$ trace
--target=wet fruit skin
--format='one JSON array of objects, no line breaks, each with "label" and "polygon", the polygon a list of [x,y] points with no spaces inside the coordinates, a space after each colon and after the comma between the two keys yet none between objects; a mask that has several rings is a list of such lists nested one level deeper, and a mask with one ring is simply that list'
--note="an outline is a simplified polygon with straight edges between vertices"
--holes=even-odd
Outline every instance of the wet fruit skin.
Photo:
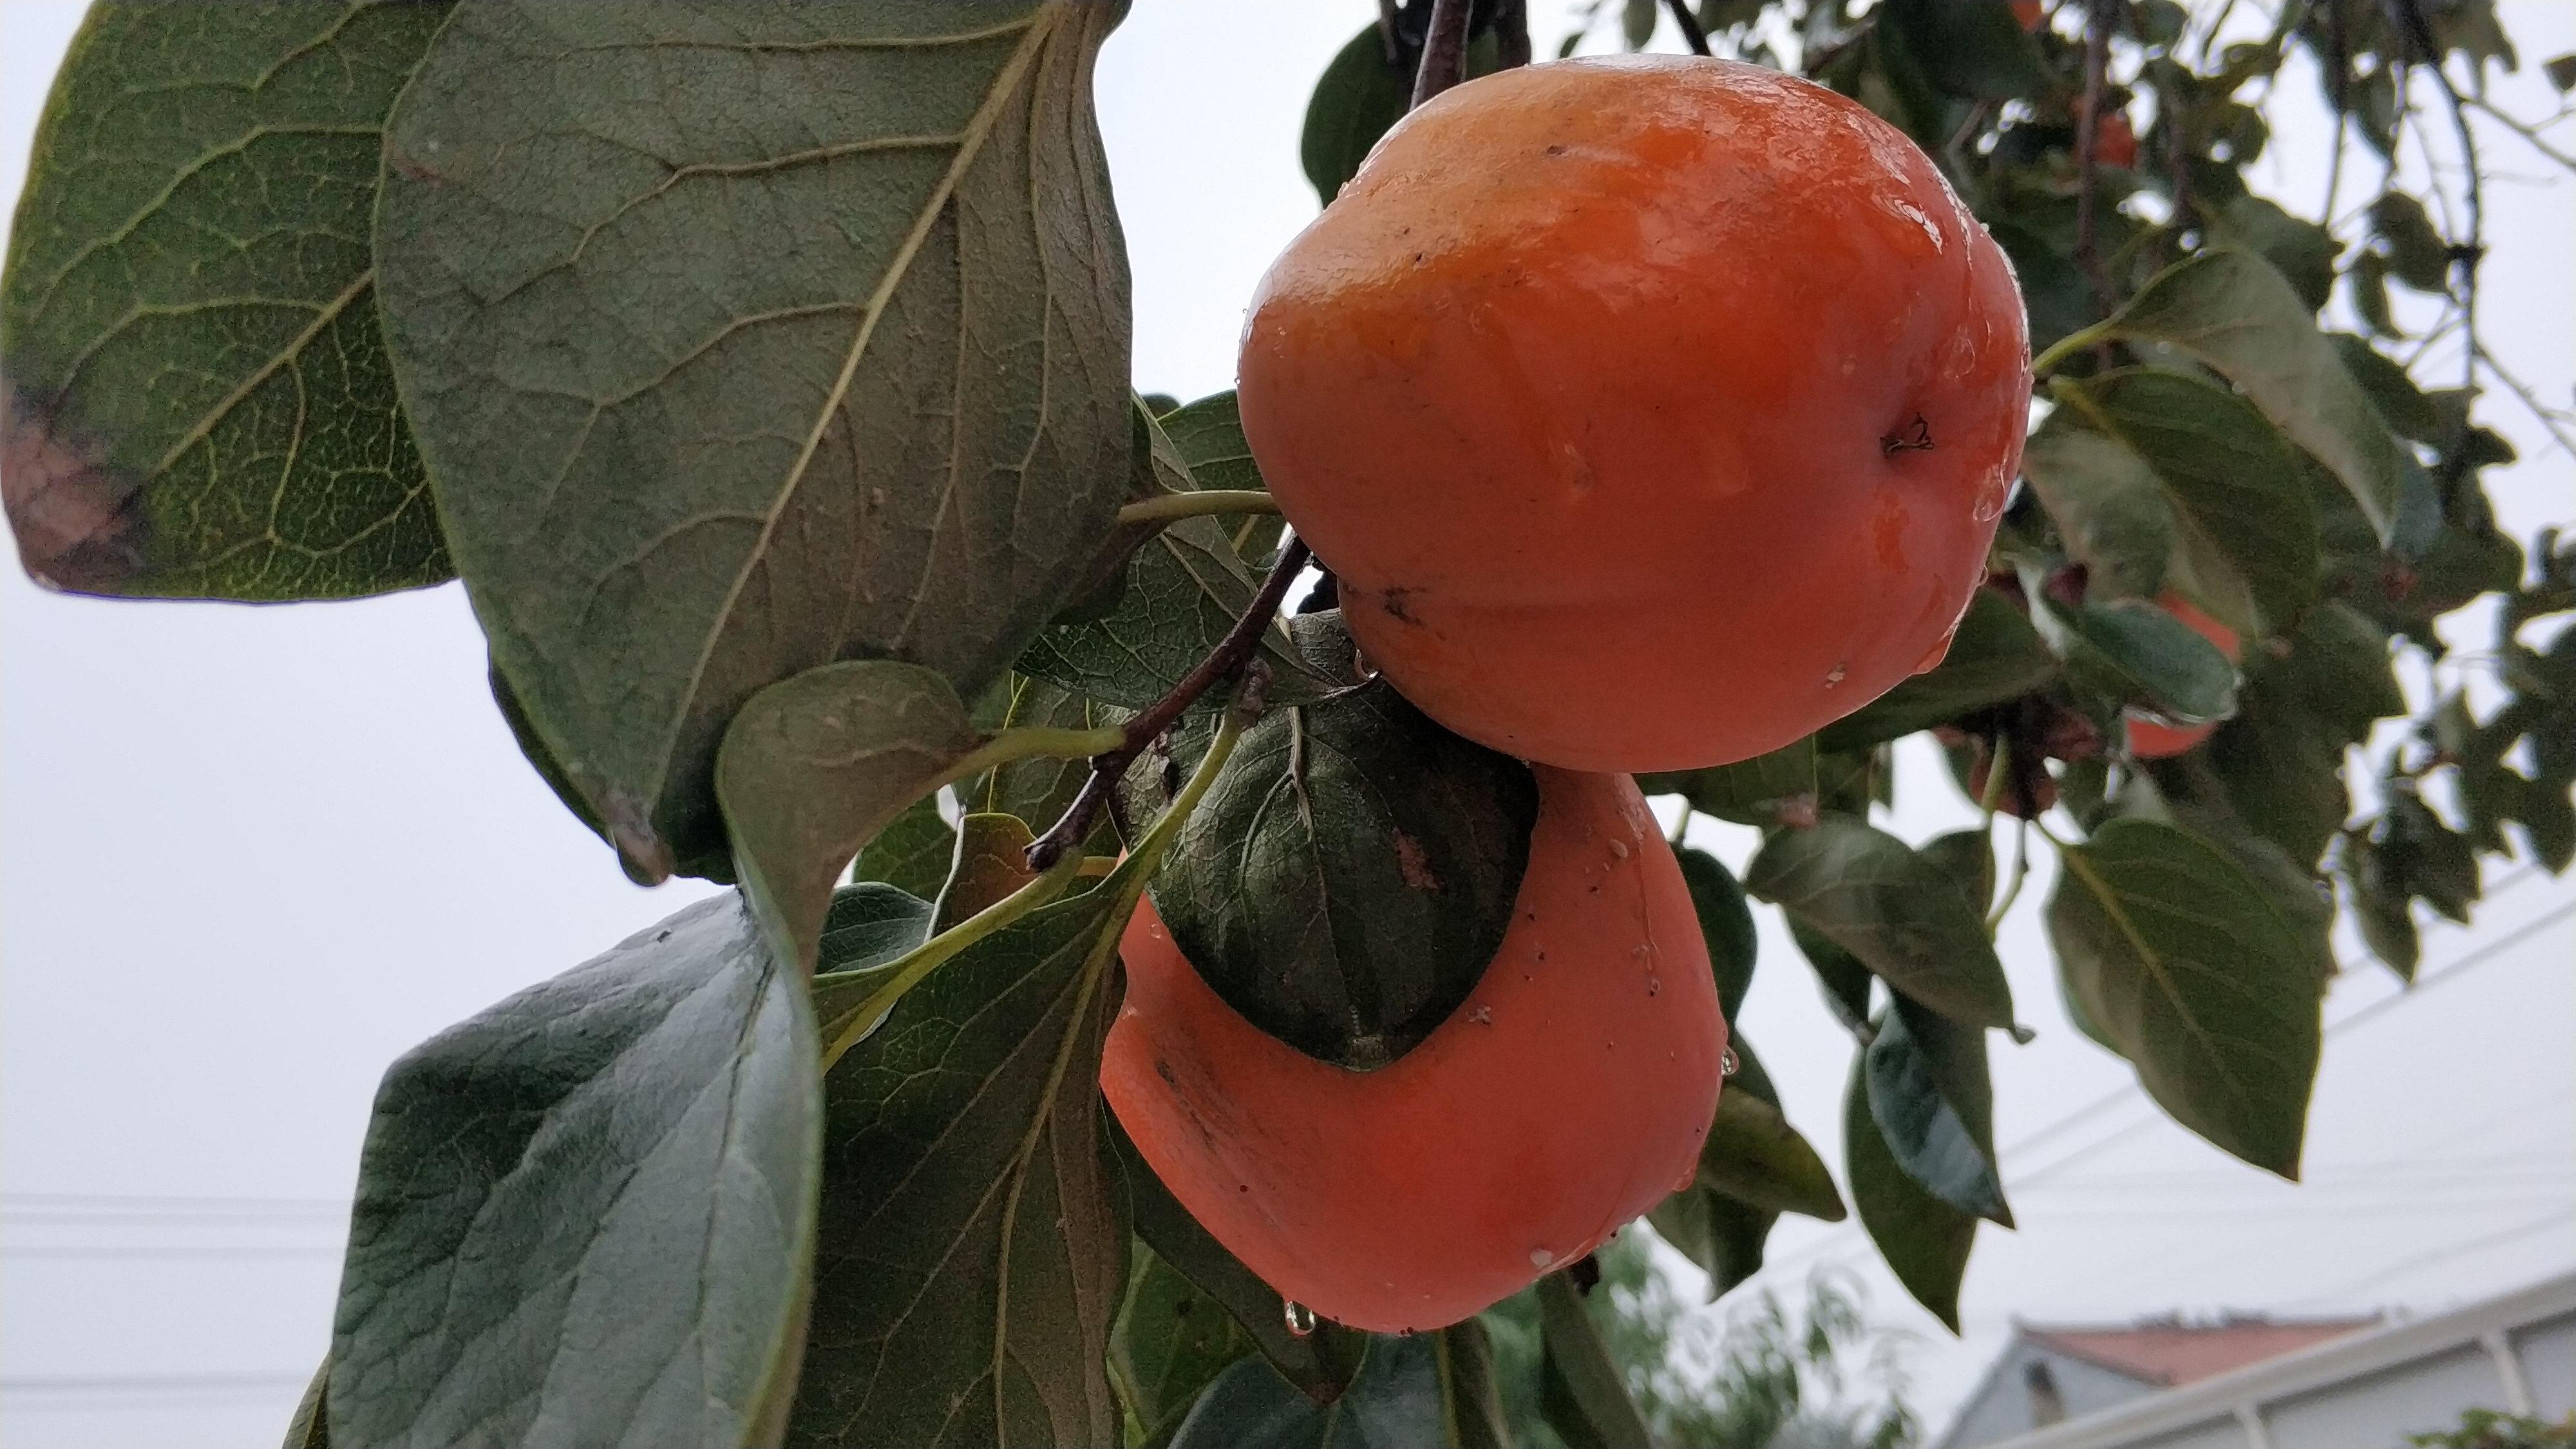
[{"label": "wet fruit skin", "polygon": [[1258,288],[1238,358],[1242,421],[1266,481],[1290,521],[1338,576],[1343,610],[1366,658],[1422,709],[1457,732],[1524,759],[1592,771],[1674,770],[1735,761],[1790,743],[1938,660],[1977,583],[2020,453],[2028,402],[2026,321],[2009,263],[1912,142],[1850,100],[1764,68],[1690,57],[1636,56],[1527,66],[1461,85],[1407,116],[1322,216],[1291,244]]},{"label": "wet fruit skin", "polygon": [[[2188,726],[2167,725],[2131,714],[2126,723],[2130,754],[2140,758],[2165,758],[2185,753],[2215,732],[2220,722],[2214,721]],[[2169,591],[2158,597],[2157,604],[2219,648],[2232,663],[2241,661],[2241,639],[2232,629],[2191,605],[2177,594]]]},{"label": "wet fruit skin", "polygon": [[1321,1062],[1260,1033],[1205,986],[1145,905],[1123,939],[1128,995],[1107,1041],[1100,1080],[1113,1110],[1148,1162],[1195,1218],[1284,1297],[1349,1326],[1380,1332],[1439,1327],[1465,1318],[1579,1257],[1666,1196],[1692,1169],[1718,1097],[1726,1035],[1702,938],[1676,860],[1629,778],[1540,769],[1541,803],[1514,918],[1493,965],[1456,1013],[1402,1059],[1365,1075]]}]

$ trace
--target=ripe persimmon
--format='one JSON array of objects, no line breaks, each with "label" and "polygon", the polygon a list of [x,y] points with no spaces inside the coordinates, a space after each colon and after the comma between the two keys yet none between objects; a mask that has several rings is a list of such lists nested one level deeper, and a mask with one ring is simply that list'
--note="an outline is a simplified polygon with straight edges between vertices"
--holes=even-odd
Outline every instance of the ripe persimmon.
[{"label": "ripe persimmon", "polygon": [[1424,711],[1460,734],[1525,759],[1581,770],[1675,770],[1738,761],[1793,742],[1938,660],[1977,583],[2020,455],[2028,402],[2026,320],[2009,262],[1916,146],[1857,103],[1777,71],[1702,58],[1645,55],[1533,65],[1465,83],[1409,114],[1259,284],[1238,359],[1241,417],[1257,463],[1288,519],[1338,577],[1341,606],[1364,655]]},{"label": "ripe persimmon", "polygon": [[[2164,758],[2182,754],[2200,743],[2218,728],[2219,720],[2192,725],[2171,725],[2131,713],[2126,722],[2130,754],[2140,758]],[[2241,661],[2241,640],[2234,630],[2198,609],[2176,593],[2168,591],[2158,597],[2157,604],[2221,650],[2232,664]]]},{"label": "ripe persimmon", "polygon": [[1433,1328],[1461,1320],[1582,1256],[1688,1179],[1715,1111],[1726,1035],[1706,950],[1676,859],[1630,778],[1536,769],[1540,802],[1512,920],[1492,964],[1458,1009],[1407,1055],[1368,1074],[1325,1063],[1261,1032],[1216,995],[1179,951],[1147,903],[1122,940],[1128,995],[1106,1043],[1100,1080],[1110,1105],[1148,1163],[1195,1219],[1284,1297],[1349,1326],[1377,1331]]}]

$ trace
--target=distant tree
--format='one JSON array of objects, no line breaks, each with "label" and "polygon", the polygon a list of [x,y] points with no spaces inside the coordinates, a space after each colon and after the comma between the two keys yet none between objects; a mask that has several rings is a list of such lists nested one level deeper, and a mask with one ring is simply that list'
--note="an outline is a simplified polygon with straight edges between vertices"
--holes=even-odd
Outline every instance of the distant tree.
[{"label": "distant tree", "polygon": [[2409,1435],[2409,1442],[2421,1449],[2563,1449],[2576,1444],[2576,1412],[2550,1424],[2534,1417],[2504,1415],[2483,1408],[2467,1410],[2457,1429]]}]

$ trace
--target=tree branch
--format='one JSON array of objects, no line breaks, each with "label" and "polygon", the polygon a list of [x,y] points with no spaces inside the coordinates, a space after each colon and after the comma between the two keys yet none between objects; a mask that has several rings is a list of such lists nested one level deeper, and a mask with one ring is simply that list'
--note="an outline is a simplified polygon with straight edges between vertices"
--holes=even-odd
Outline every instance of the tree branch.
[{"label": "tree branch", "polygon": [[1411,107],[1417,107],[1463,80],[1470,6],[1469,0],[1435,0],[1425,37],[1422,57],[1410,103]]},{"label": "tree branch", "polygon": [[2112,309],[2113,298],[2097,252],[2096,229],[2097,150],[2111,30],[2116,18],[2118,0],[2089,0],[2085,30],[2085,76],[2077,122],[2078,195],[2074,256],[2091,283],[2097,305],[2105,314]]},{"label": "tree branch", "polygon": [[1288,591],[1312,555],[1304,540],[1292,538],[1231,630],[1193,670],[1160,699],[1126,724],[1121,744],[1090,759],[1090,774],[1063,815],[1028,847],[1024,856],[1031,870],[1044,872],[1088,836],[1114,785],[1131,763],[1211,688],[1246,668]]},{"label": "tree branch", "polygon": [[1688,4],[1688,0],[1666,0],[1667,7],[1679,28],[1689,50],[1697,56],[1709,56],[1713,54],[1706,32]]}]

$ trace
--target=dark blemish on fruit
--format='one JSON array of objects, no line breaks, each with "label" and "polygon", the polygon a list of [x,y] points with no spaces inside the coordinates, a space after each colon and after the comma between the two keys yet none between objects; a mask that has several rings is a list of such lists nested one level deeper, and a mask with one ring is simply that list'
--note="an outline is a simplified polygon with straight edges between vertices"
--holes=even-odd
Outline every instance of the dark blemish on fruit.
[{"label": "dark blemish on fruit", "polygon": [[1883,454],[1891,457],[1901,451],[1930,451],[1934,445],[1928,422],[1922,414],[1917,413],[1908,428],[1882,438],[1881,442]]},{"label": "dark blemish on fruit", "polygon": [[1404,622],[1415,622],[1409,611],[1409,597],[1418,590],[1404,586],[1394,586],[1381,591],[1381,607],[1390,618]]}]

